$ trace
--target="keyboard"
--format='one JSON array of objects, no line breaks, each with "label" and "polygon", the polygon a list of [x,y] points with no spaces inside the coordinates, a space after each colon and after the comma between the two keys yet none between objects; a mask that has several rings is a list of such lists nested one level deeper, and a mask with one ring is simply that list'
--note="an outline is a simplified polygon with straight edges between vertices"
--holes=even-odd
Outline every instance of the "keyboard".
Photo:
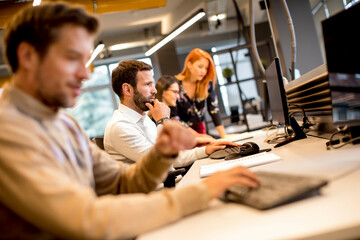
[{"label": "keyboard", "polygon": [[200,177],[205,177],[210,175],[218,171],[221,171],[229,169],[233,167],[238,166],[251,167],[274,162],[281,160],[281,158],[275,154],[266,152],[261,152],[263,153],[260,153],[232,160],[229,160],[213,164],[208,165],[204,165],[200,167]]},{"label": "keyboard", "polygon": [[258,171],[256,174],[260,180],[261,184],[258,188],[253,189],[243,186],[233,186],[228,189],[225,195],[225,200],[239,203],[253,207],[262,210],[268,209],[308,197],[313,196],[319,193],[319,189],[327,184],[327,180],[314,177],[275,173]]}]

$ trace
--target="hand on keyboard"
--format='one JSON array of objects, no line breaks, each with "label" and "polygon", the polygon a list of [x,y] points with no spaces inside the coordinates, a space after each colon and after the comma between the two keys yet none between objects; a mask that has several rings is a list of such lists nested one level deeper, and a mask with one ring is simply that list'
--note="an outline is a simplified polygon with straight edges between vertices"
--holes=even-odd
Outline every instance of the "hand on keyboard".
[{"label": "hand on keyboard", "polygon": [[237,185],[241,185],[245,186],[249,188],[256,188],[260,182],[256,175],[252,172],[246,168],[241,166],[240,166],[224,171],[220,171],[215,173],[202,182],[209,188],[211,198],[216,198],[223,194],[227,188],[228,189],[231,186]]},{"label": "hand on keyboard", "polygon": [[326,180],[314,177],[285,174],[266,172],[260,171],[256,173],[261,182],[261,184],[256,188],[250,189],[245,186],[233,186],[229,188],[225,196],[228,200],[244,204],[259,209],[267,209],[273,207],[309,196],[313,196],[313,193],[316,193],[318,189],[326,185],[327,181]]}]

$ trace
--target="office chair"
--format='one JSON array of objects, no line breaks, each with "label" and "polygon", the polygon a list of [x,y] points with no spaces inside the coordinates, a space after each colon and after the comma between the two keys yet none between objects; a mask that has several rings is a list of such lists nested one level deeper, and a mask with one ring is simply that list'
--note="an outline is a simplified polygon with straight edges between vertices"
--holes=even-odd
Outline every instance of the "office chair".
[{"label": "office chair", "polygon": [[[176,184],[176,180],[177,176],[186,173],[186,169],[184,168],[179,168],[175,170],[169,172],[167,177],[163,183],[164,185],[164,187],[169,188],[174,187]],[[100,136],[101,137],[95,137],[91,139],[100,149],[104,150],[104,137]]]},{"label": "office chair", "polygon": [[96,142],[96,144],[100,149],[104,150],[104,142],[103,144],[104,137],[95,137],[91,139],[95,144]]}]

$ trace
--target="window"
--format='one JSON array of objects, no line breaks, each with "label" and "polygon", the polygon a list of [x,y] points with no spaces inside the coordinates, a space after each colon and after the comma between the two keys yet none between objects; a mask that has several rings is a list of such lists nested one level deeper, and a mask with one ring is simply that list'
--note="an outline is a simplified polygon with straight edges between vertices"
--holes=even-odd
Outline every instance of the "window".
[{"label": "window", "polygon": [[[117,95],[113,92],[111,84],[111,72],[118,66],[118,62],[105,65],[96,66],[89,80],[83,82],[82,90],[82,94],[78,97],[76,105],[73,108],[64,110],[74,117],[85,131],[89,138],[100,136],[103,136],[107,123],[111,118],[115,109],[117,108],[120,101]],[[150,64],[152,64],[150,58],[137,59]]]},{"label": "window", "polygon": [[[248,54],[248,49],[241,49],[231,53],[229,52],[224,53],[216,55],[213,55],[214,62],[216,67],[217,76],[224,105],[227,115],[231,115],[231,107],[235,106],[239,106],[241,113],[242,107],[240,98],[239,89],[242,91],[243,99],[254,98],[258,98],[258,93],[256,83],[254,78],[254,74]],[[233,66],[230,54],[233,54],[233,57],[236,62],[236,70],[238,82],[236,82],[236,77],[233,75],[231,78],[231,82],[227,82],[224,78],[222,74],[222,70],[227,67],[233,69]]]},{"label": "window", "polygon": [[347,9],[355,4],[360,1],[360,0],[343,0],[343,2],[345,9]]}]

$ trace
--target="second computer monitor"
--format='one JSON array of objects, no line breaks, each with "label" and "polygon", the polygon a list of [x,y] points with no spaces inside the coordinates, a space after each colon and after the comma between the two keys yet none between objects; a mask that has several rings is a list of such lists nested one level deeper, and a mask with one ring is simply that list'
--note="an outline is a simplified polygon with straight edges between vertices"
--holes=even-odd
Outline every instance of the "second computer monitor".
[{"label": "second computer monitor", "polygon": [[269,98],[271,112],[272,118],[273,123],[281,125],[289,125],[289,116],[286,96],[283,81],[283,77],[280,64],[279,58],[275,58],[273,62],[269,65],[265,72],[266,78],[266,82]]}]

